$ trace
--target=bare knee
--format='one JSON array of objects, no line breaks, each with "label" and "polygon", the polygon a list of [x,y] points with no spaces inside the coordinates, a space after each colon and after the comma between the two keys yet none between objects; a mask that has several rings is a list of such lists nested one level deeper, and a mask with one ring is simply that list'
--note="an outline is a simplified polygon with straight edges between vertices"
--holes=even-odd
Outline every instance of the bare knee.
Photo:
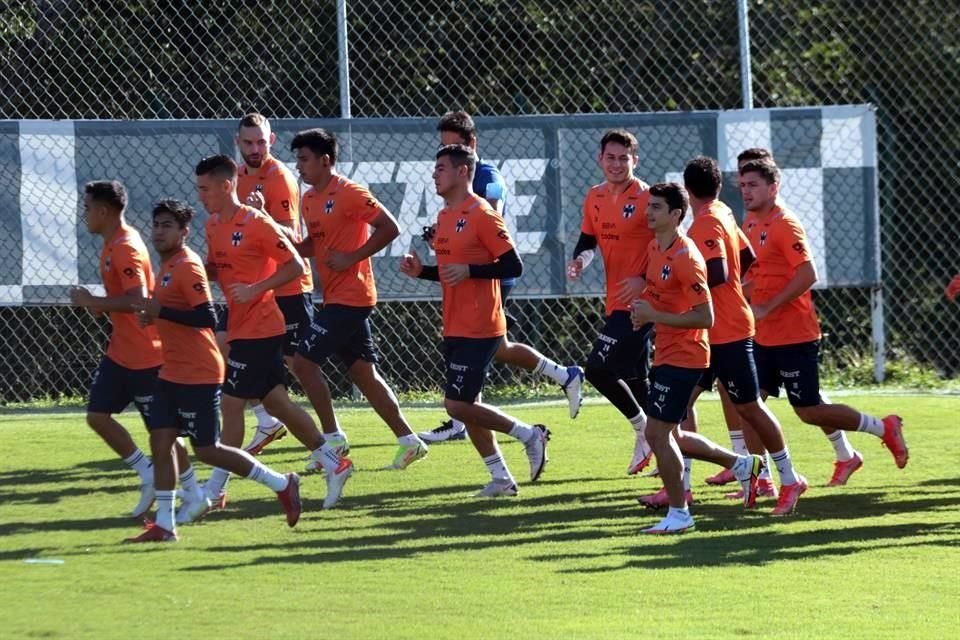
[{"label": "bare knee", "polygon": [[455,420],[466,422],[466,415],[469,410],[470,404],[462,401],[446,398],[444,401],[444,406],[449,416]]},{"label": "bare knee", "polygon": [[107,428],[112,420],[111,416],[109,414],[99,413],[87,413],[86,417],[86,421],[89,427],[95,431],[99,432]]},{"label": "bare knee", "polygon": [[799,419],[804,423],[818,427],[822,420],[821,404],[816,406],[794,407],[794,410]]}]

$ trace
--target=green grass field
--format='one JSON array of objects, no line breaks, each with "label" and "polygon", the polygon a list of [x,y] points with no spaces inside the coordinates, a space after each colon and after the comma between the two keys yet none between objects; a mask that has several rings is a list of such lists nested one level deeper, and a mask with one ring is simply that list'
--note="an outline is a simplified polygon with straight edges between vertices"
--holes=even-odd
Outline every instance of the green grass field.
[{"label": "green grass field", "polygon": [[[698,531],[682,537],[657,538],[637,533],[660,517],[639,507],[634,497],[657,489],[656,480],[623,475],[633,446],[629,426],[608,406],[590,403],[574,423],[560,405],[509,408],[517,417],[551,425],[550,464],[539,484],[522,483],[518,498],[487,500],[470,497],[488,478],[470,444],[460,442],[434,446],[428,458],[405,472],[378,471],[393,458],[394,441],[370,411],[342,411],[358,469],[338,510],[320,512],[325,483],[319,475],[304,479],[305,513],[296,529],[288,530],[273,496],[251,481],[232,480],[229,507],[199,524],[181,528],[179,544],[128,546],[121,539],[138,532],[137,523],[123,516],[136,500],[135,479],[85,425],[81,413],[6,414],[0,429],[0,581],[3,597],[0,638],[607,638],[945,638],[955,634],[960,620],[960,450],[956,436],[960,405],[958,396],[852,396],[841,399],[876,414],[901,413],[911,453],[909,467],[899,472],[877,438],[857,433],[850,437],[867,462],[846,488],[827,489],[833,450],[819,431],[799,424],[783,401],[772,404],[787,430],[796,465],[813,484],[793,518],[769,518],[770,501],[748,514],[702,480],[716,470],[702,463],[693,466]],[[289,436],[266,451],[262,459],[279,470],[301,470],[304,454]],[[701,403],[702,430],[726,445],[716,401]],[[529,472],[522,447],[507,439],[502,448],[518,480]],[[439,410],[407,410],[407,416],[418,430],[439,424]],[[123,421],[145,443],[139,420],[126,413]],[[63,564],[25,563],[37,558],[63,560]]]}]

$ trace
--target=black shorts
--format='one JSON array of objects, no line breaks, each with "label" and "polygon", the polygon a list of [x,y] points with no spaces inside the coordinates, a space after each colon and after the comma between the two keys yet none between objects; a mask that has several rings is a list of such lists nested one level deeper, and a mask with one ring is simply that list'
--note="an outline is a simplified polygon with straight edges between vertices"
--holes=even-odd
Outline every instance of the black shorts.
[{"label": "black shorts", "polygon": [[724,386],[734,404],[748,404],[759,399],[759,388],[757,370],[754,357],[754,347],[753,338],[747,338],[743,340],[711,346],[711,365],[702,376],[698,386],[707,390],[712,389],[714,381],[718,379]]},{"label": "black shorts", "polygon": [[373,307],[356,307],[334,304],[323,306],[315,315],[306,332],[302,335],[297,353],[318,364],[323,364],[329,357],[336,355],[348,369],[358,360],[362,360],[376,365],[380,360],[372,335],[372,330],[369,318],[373,311]]},{"label": "black shorts", "polygon": [[698,384],[705,370],[679,367],[671,365],[660,365],[652,368],[650,376],[650,392],[648,398],[646,410],[647,415],[667,423],[679,425],[685,418],[688,405],[694,389]]},{"label": "black shorts", "polygon": [[819,382],[819,352],[820,340],[810,342],[777,346],[765,346],[757,344],[755,350],[755,357],[760,389],[777,398],[781,384],[786,389],[789,402],[794,407],[803,407],[816,406],[822,403]]},{"label": "black shorts", "polygon": [[147,422],[148,430],[175,428],[180,436],[189,436],[194,447],[213,446],[218,441],[220,430],[220,405],[221,389],[219,384],[182,384],[160,379],[153,397]]},{"label": "black shorts", "polygon": [[447,337],[443,341],[446,374],[445,389],[445,398],[464,402],[473,403],[482,390],[487,372],[504,337],[479,338]]},{"label": "black shorts", "polygon": [[284,317],[286,328],[286,332],[283,352],[285,356],[293,356],[297,351],[301,338],[306,332],[314,317],[314,310],[312,294],[308,293],[276,297],[276,302]]},{"label": "black shorts", "polygon": [[88,413],[102,413],[110,415],[121,413],[132,401],[146,422],[149,412],[149,408],[156,385],[159,367],[144,369],[129,369],[118,364],[108,357],[104,356],[93,376],[87,408]]},{"label": "black shorts", "polygon": [[285,385],[286,375],[282,349],[285,335],[253,339],[236,339],[231,341],[227,364],[225,381],[223,385],[223,393],[237,398],[261,400],[278,385]]},{"label": "black shorts", "polygon": [[635,332],[628,311],[616,311],[606,317],[606,322],[587,359],[587,366],[607,371],[622,380],[639,379],[647,379],[650,371],[649,357],[650,353],[650,340],[654,324],[648,323]]}]

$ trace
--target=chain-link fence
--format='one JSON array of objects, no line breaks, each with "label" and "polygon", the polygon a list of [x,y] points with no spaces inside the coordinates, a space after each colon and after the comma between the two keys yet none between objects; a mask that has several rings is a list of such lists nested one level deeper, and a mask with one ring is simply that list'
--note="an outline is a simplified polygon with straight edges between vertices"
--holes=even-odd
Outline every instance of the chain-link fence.
[{"label": "chain-link fence", "polygon": [[[16,175],[0,162],[1,273],[0,292],[19,283],[23,300],[61,299],[65,285],[96,282],[97,243],[77,224],[79,189],[87,179],[120,178],[131,189],[131,223],[145,230],[151,202],[170,195],[194,201],[191,171],[196,159],[213,149],[233,153],[231,137],[197,122],[192,129],[173,127],[164,119],[233,118],[254,109],[272,118],[327,118],[341,115],[336,3],[283,0],[258,3],[34,0],[0,5],[0,40],[7,54],[0,62],[0,118],[0,142],[4,157],[18,157],[24,173]],[[362,139],[366,118],[434,118],[455,107],[485,116],[733,109],[743,107],[735,0],[546,2],[542,1],[346,2],[351,125],[344,156],[350,176],[361,170],[380,198],[404,206],[401,172],[417,170],[431,149],[410,136],[418,121],[393,120],[392,137],[372,147]],[[952,114],[960,53],[958,9],[953,2],[862,3],[779,0],[749,2],[754,101],[757,107],[874,103],[876,108],[887,354],[955,373],[960,365],[960,309],[943,302],[943,284],[960,266],[954,210],[960,186],[945,173],[957,166],[960,128]],[[83,394],[106,337],[106,325],[83,312],[48,304],[0,308],[0,401]],[[541,287],[553,277],[552,265],[538,266],[534,251],[510,311],[522,321],[512,338],[529,343],[559,361],[582,361],[601,322],[602,302],[598,297],[549,296]],[[375,323],[389,379],[399,389],[434,389],[442,378],[435,349],[440,313],[435,300],[381,303]],[[580,203],[561,199],[558,211],[547,211],[543,195],[555,187],[550,168],[515,163],[501,167],[513,190],[507,214],[516,231],[555,250],[575,240],[569,228],[539,224],[552,216],[577,217]],[[841,366],[870,358],[872,293],[867,286],[843,286],[817,291],[828,359]],[[162,146],[88,122],[65,133],[48,119],[158,119],[142,124],[167,141]],[[522,131],[480,125],[481,154],[500,162],[554,157],[547,152],[512,158],[498,153]],[[686,158],[673,134],[643,147],[641,154],[681,170]],[[600,179],[590,146],[561,163],[587,185]],[[529,375],[497,367],[492,383],[530,383]],[[787,200],[798,213],[812,206],[799,180]],[[843,257],[845,248],[825,229],[821,238],[826,253]],[[843,221],[846,208],[826,205],[823,220]],[[419,218],[433,215],[435,203],[425,196],[417,201]],[[48,176],[70,174],[74,180],[50,185]],[[782,164],[803,166],[803,158],[777,157]],[[276,155],[291,161],[283,135]],[[35,170],[53,161],[57,171]]]}]

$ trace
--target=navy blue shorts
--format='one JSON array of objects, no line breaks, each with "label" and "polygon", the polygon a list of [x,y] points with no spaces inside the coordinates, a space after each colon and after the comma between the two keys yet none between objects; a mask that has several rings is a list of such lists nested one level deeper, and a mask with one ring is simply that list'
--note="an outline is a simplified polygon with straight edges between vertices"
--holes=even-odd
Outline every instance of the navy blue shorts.
[{"label": "navy blue shorts", "polygon": [[194,447],[213,446],[218,441],[220,430],[220,407],[221,389],[219,384],[182,384],[160,379],[153,397],[147,422],[148,430],[166,429],[175,428],[180,436],[189,436]]},{"label": "navy blue shorts", "polygon": [[359,359],[376,365],[380,360],[378,352],[372,336],[372,328],[369,319],[374,307],[356,307],[334,304],[322,306],[316,313],[306,332],[302,336],[297,352],[317,364],[322,364],[330,357],[336,355],[348,369]]},{"label": "navy blue shorts", "polygon": [[734,404],[748,404],[759,399],[759,387],[757,369],[755,362],[753,338],[747,338],[743,340],[711,346],[711,365],[702,376],[698,386],[707,390],[712,390],[714,380],[719,380],[724,386]]},{"label": "navy blue shorts", "polygon": [[277,336],[254,339],[235,339],[230,342],[223,393],[237,398],[261,400],[278,385],[285,385],[286,373],[282,348],[286,336],[282,334]]},{"label": "navy blue shorts", "polygon": [[781,385],[786,389],[789,402],[794,407],[803,407],[816,406],[822,403],[819,382],[819,354],[820,340],[810,342],[778,346],[765,346],[757,344],[755,350],[755,357],[759,383],[759,387],[769,395],[778,397]]},{"label": "navy blue shorts", "polygon": [[276,301],[284,317],[286,326],[286,334],[283,350],[284,356],[293,356],[296,352],[302,337],[308,329],[314,317],[314,307],[311,293],[276,297]]},{"label": "navy blue shorts", "polygon": [[88,413],[120,414],[132,401],[146,422],[160,367],[134,370],[121,366],[108,357],[104,356],[93,376],[87,408]]},{"label": "navy blue shorts", "polygon": [[487,372],[502,341],[503,337],[478,338],[448,337],[443,340],[446,373],[445,390],[445,398],[470,403],[474,403],[483,388]]},{"label": "navy blue shorts", "polygon": [[686,416],[687,408],[694,389],[698,384],[705,370],[679,367],[671,365],[654,366],[650,375],[650,392],[648,398],[646,410],[647,415],[670,424],[680,424]]},{"label": "navy blue shorts", "polygon": [[647,380],[650,370],[649,358],[650,350],[650,340],[653,329],[652,322],[635,331],[628,311],[616,311],[606,317],[606,322],[587,359],[587,366],[606,371],[623,380],[638,379]]}]

